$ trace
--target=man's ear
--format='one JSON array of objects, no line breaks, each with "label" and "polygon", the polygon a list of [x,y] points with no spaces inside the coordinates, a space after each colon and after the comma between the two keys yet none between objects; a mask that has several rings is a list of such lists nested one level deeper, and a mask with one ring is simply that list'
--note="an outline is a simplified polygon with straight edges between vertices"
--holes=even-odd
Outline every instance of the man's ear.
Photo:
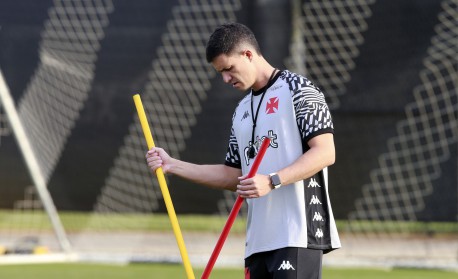
[{"label": "man's ear", "polygon": [[248,50],[244,50],[243,55],[249,59],[249,61],[252,61],[253,57],[253,54],[251,50],[247,49]]}]

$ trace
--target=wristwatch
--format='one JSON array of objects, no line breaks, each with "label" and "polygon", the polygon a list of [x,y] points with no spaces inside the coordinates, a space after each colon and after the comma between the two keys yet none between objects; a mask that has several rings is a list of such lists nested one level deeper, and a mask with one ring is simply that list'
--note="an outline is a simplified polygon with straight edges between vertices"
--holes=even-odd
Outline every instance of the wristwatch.
[{"label": "wristwatch", "polygon": [[276,173],[271,173],[270,175],[269,173],[269,177],[272,185],[272,189],[277,189],[281,187],[282,186],[280,178],[278,174]]}]

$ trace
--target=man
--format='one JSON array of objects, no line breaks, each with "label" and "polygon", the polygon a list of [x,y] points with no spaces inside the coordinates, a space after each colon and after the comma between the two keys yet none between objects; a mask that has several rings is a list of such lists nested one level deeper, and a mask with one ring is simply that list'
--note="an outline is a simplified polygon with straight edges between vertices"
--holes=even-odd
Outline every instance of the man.
[{"label": "man", "polygon": [[[198,165],[171,158],[162,148],[152,148],[146,155],[148,166],[154,171],[161,166],[165,173],[172,174],[210,187],[231,190],[247,200],[248,207],[245,264],[245,278],[321,278],[322,254],[340,247],[340,243],[331,208],[327,187],[327,166],[332,165],[335,159],[332,119],[322,92],[304,77],[285,70],[281,71],[270,65],[262,55],[253,32],[242,24],[232,23],[219,26],[211,36],[207,45],[206,54],[207,61],[221,74],[224,82],[243,92],[251,90],[239,103],[234,114],[231,134],[225,163],[220,165]],[[256,175],[251,178],[246,178],[257,151],[264,137],[269,137],[271,142]]]}]

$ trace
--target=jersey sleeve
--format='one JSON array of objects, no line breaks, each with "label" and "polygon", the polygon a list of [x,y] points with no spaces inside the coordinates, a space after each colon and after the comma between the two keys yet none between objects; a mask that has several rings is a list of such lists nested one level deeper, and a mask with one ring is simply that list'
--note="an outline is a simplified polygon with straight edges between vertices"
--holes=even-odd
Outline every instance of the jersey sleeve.
[{"label": "jersey sleeve", "polygon": [[326,102],[323,94],[320,90],[313,86],[305,86],[293,93],[293,99],[296,116],[296,121],[301,135],[303,146],[306,147],[309,140],[314,137],[326,133],[333,133],[334,129],[331,114]]},{"label": "jersey sleeve", "polygon": [[238,145],[237,140],[234,133],[234,129],[232,127],[231,132],[231,134],[229,139],[229,143],[226,155],[225,161],[225,165],[232,167],[241,169],[241,163],[239,149]]}]

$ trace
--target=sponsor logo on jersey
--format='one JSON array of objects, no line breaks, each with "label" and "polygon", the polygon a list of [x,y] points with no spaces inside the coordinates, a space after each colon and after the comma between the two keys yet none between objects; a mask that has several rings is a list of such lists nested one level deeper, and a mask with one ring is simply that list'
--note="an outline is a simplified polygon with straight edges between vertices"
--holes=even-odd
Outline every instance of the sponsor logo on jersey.
[{"label": "sponsor logo on jersey", "polygon": [[268,100],[266,106],[266,114],[270,114],[275,113],[278,111],[279,99],[278,97],[273,97]]},{"label": "sponsor logo on jersey", "polygon": [[[274,148],[278,148],[277,137],[276,133],[275,135],[273,131],[274,130],[269,130],[268,132],[268,136],[266,137],[270,138],[271,142],[270,140],[270,146]],[[261,139],[264,140],[264,137]]]},{"label": "sponsor logo on jersey", "polygon": [[[251,147],[254,147],[255,151],[255,155],[257,154],[260,147],[265,137],[260,138],[257,136],[254,143],[250,141],[249,141],[247,146],[244,149],[244,153],[243,153],[245,160],[246,165],[249,166],[251,159],[249,155],[249,151]],[[277,137],[277,135],[272,131],[274,130],[269,130],[268,133],[267,137],[270,138],[270,142],[269,146],[273,148],[278,148]]]},{"label": "sponsor logo on jersey", "polygon": [[295,270],[294,268],[289,261],[283,261],[279,268],[277,269],[280,270]]}]

